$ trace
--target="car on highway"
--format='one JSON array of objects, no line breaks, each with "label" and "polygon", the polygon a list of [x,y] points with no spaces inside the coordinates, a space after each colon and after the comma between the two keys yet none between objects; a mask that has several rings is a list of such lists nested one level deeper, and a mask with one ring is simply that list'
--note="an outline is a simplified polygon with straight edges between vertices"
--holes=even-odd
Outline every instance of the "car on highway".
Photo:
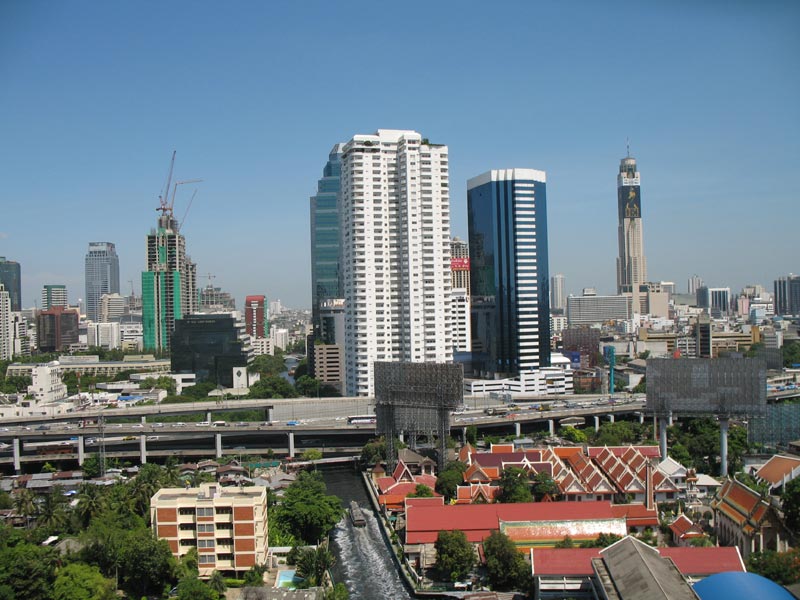
[{"label": "car on highway", "polygon": [[164,423],[158,422],[154,422],[153,424],[152,422],[152,427],[157,428],[159,428],[164,427]]},{"label": "car on highway", "polygon": [[41,425],[37,427],[34,429],[37,431],[49,431],[50,429],[50,427],[46,425]]},{"label": "car on highway", "polygon": [[186,425],[185,423],[181,422],[177,422],[172,425],[175,427],[185,427]]},{"label": "car on highway", "polygon": [[287,426],[296,426],[300,425],[300,421],[295,420],[291,420],[286,422]]},{"label": "car on highway", "polygon": [[202,421],[197,423],[197,426],[209,426],[212,424],[208,421]]},{"label": "car on highway", "polygon": [[88,445],[93,445],[97,443],[97,440],[94,438],[90,438],[92,437],[85,439],[85,443]]}]

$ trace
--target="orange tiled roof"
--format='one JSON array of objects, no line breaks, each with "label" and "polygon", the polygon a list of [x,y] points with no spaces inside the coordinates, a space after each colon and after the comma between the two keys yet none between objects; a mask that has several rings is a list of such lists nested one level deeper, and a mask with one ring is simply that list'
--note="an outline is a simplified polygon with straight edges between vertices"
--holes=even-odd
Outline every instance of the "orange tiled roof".
[{"label": "orange tiled roof", "polygon": [[800,474],[800,458],[779,455],[775,455],[768,460],[756,473],[756,477],[768,482],[773,486],[777,486],[781,484],[785,477],[790,480]]}]

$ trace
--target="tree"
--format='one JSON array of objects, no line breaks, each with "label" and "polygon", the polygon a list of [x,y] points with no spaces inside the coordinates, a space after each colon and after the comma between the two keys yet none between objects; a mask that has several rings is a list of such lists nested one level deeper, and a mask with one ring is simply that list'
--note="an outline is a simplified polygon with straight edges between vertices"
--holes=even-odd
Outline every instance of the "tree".
[{"label": "tree", "polygon": [[309,371],[307,358],[304,358],[299,362],[295,368],[294,377],[296,381],[303,377],[308,375]]},{"label": "tree", "polygon": [[361,456],[361,461],[368,465],[374,465],[386,459],[386,446],[384,438],[380,438],[367,443],[363,446]]},{"label": "tree", "polygon": [[36,505],[36,495],[33,491],[26,488],[15,491],[13,499],[13,506],[16,513],[26,519],[26,526],[30,524],[30,519],[35,516],[37,508]]},{"label": "tree", "polygon": [[146,389],[157,388],[165,390],[170,395],[175,395],[177,388],[175,380],[168,376],[159,376],[158,378],[150,377],[143,380],[140,384],[140,389]]},{"label": "tree", "polygon": [[533,502],[533,497],[531,493],[529,481],[526,473],[523,469],[516,467],[511,467],[503,470],[499,483],[500,491],[497,497],[497,502],[508,503],[518,503]]},{"label": "tree", "polygon": [[178,600],[219,600],[219,594],[195,576],[189,576],[181,579],[177,587],[177,596]]},{"label": "tree", "polygon": [[262,355],[256,356],[248,366],[248,371],[252,373],[260,373],[262,377],[277,376],[281,373],[286,370],[283,353],[277,349],[274,355]]},{"label": "tree", "polygon": [[60,569],[54,583],[53,590],[53,600],[113,600],[116,596],[114,582],[104,577],[96,566],[79,563],[72,563]]},{"label": "tree", "polygon": [[782,552],[768,551],[752,553],[747,560],[747,570],[763,576],[781,585],[790,585],[800,581],[800,550],[793,549],[787,552]]},{"label": "tree", "polygon": [[78,501],[74,511],[80,520],[83,527],[87,527],[93,518],[100,514],[106,508],[106,502],[103,487],[89,483],[82,483],[77,496]]},{"label": "tree", "polygon": [[326,487],[321,475],[317,471],[311,472],[304,471],[299,474],[297,479],[285,491],[282,503],[276,507],[276,519],[286,526],[287,530],[300,540],[312,544],[324,537],[333,529],[343,514],[341,502],[337,496],[326,495]]},{"label": "tree", "polygon": [[83,474],[86,479],[93,479],[99,477],[101,473],[101,467],[99,455],[96,452],[87,456],[86,457],[82,466],[81,467]]},{"label": "tree", "polygon": [[468,541],[464,532],[459,530],[452,531],[440,531],[435,544],[436,554],[436,569],[440,574],[442,578],[451,581],[457,581],[466,576],[475,564],[475,554],[472,544]]},{"label": "tree", "polygon": [[172,581],[175,564],[170,548],[166,540],[157,540],[149,529],[144,528],[131,532],[124,538],[124,542],[120,550],[120,574],[122,579],[121,586],[129,595],[138,598],[156,593],[160,593],[168,582]]},{"label": "tree", "polygon": [[786,524],[789,529],[794,532],[800,532],[800,478],[796,478],[785,485],[781,497],[782,507]]},{"label": "tree", "polygon": [[585,541],[580,544],[580,548],[606,548],[622,538],[621,536],[611,533],[602,533],[594,540],[589,540]]},{"label": "tree", "polygon": [[5,598],[17,600],[49,600],[52,596],[56,555],[52,548],[38,546],[25,542],[10,546],[5,536],[0,536],[0,594],[5,593]]},{"label": "tree", "polygon": [[249,398],[273,398],[277,399],[297,397],[297,392],[290,382],[277,375],[263,376],[263,374],[261,379],[250,386]]},{"label": "tree", "polygon": [[261,587],[265,586],[263,576],[265,571],[265,567],[261,565],[254,565],[250,570],[245,573],[244,580],[244,587]]},{"label": "tree", "polygon": [[594,437],[594,444],[602,446],[614,446],[632,444],[638,442],[639,435],[632,423],[625,421],[617,421],[613,423],[605,423],[601,425],[599,430]]},{"label": "tree", "polygon": [[302,550],[297,559],[297,574],[304,579],[302,587],[306,588],[320,586],[324,584],[325,576],[327,572],[333,565],[335,561],[334,556],[323,544],[315,548],[310,548]]},{"label": "tree", "polygon": [[323,456],[322,452],[317,449],[311,448],[304,451],[301,456],[301,460],[306,461],[313,461],[320,460]]},{"label": "tree", "polygon": [[349,593],[346,588],[345,584],[340,582],[336,584],[333,588],[328,589],[325,593],[325,600],[349,600]]},{"label": "tree", "polygon": [[508,536],[498,531],[494,531],[483,543],[487,572],[492,589],[501,591],[514,590],[528,591],[531,584],[530,568],[523,556],[516,548]]},{"label": "tree", "polygon": [[216,592],[219,596],[223,595],[227,588],[223,575],[218,570],[214,570],[209,578],[208,583],[209,588]]},{"label": "tree", "polygon": [[463,481],[463,475],[461,471],[447,468],[439,474],[435,486],[435,491],[444,497],[448,501],[456,497],[458,487]]},{"label": "tree", "polygon": [[556,548],[574,548],[575,545],[570,535],[566,535],[561,541],[557,542],[554,546]]},{"label": "tree", "polygon": [[434,497],[434,493],[432,489],[426,485],[422,484],[417,484],[413,493],[408,495],[408,497],[413,498],[427,498]]},{"label": "tree", "polygon": [[37,527],[46,528],[54,532],[59,532],[66,526],[69,516],[66,509],[67,504],[67,500],[63,493],[63,488],[59,485],[54,485],[49,493],[43,494],[39,503],[37,513]]},{"label": "tree", "polygon": [[559,437],[571,442],[581,444],[585,443],[589,440],[586,435],[583,431],[579,430],[572,426],[566,426],[559,429]]},{"label": "tree", "polygon": [[306,374],[299,376],[295,373],[296,380],[295,381],[295,389],[300,396],[307,397],[317,397],[321,387],[320,381]]},{"label": "tree", "polygon": [[560,491],[558,485],[552,477],[547,472],[543,471],[538,473],[532,478],[534,495],[537,501],[541,500],[546,496],[553,498],[559,495]]},{"label": "tree", "polygon": [[465,436],[466,442],[473,446],[477,444],[478,437],[477,432],[477,427],[474,425],[469,425],[466,429]]}]

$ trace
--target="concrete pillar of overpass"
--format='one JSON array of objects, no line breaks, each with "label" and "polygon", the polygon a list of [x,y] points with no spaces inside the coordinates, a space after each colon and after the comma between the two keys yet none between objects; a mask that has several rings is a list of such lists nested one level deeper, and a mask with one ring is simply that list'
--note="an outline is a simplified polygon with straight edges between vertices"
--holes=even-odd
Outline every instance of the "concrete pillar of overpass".
[{"label": "concrete pillar of overpass", "polygon": [[142,425],[146,425],[147,421],[146,419],[147,419],[146,415],[142,415],[144,416],[141,416],[141,423]]},{"label": "concrete pillar of overpass", "polygon": [[595,415],[594,418],[594,427],[596,432],[599,431],[600,425],[600,417],[597,415]]},{"label": "concrete pillar of overpass", "polygon": [[662,460],[667,457],[667,420],[663,416],[658,419],[659,433],[659,446],[661,454]]},{"label": "concrete pillar of overpass", "polygon": [[467,443],[466,436],[467,431],[467,427],[463,427],[461,428],[462,438],[462,444],[466,445],[465,444]]},{"label": "concrete pillar of overpass", "polygon": [[401,443],[405,443],[404,435],[404,431],[399,431],[398,434],[398,438]]},{"label": "concrete pillar of overpass", "polygon": [[79,465],[83,465],[85,460],[85,455],[84,436],[80,434],[77,438],[78,460]]},{"label": "concrete pillar of overpass", "polygon": [[609,414],[608,417],[610,422],[613,423],[615,422],[615,418],[614,414]]},{"label": "concrete pillar of overpass", "polygon": [[548,422],[549,432],[550,436],[554,436],[555,434],[555,424],[553,419],[549,419]]},{"label": "concrete pillar of overpass", "polygon": [[292,432],[288,432],[288,449],[289,457],[292,458],[295,456],[295,446],[294,433]]},{"label": "concrete pillar of overpass", "polygon": [[641,412],[639,414],[639,423],[641,426],[644,422],[644,414],[645,413]]},{"label": "concrete pillar of overpass", "polygon": [[140,448],[140,460],[141,464],[146,464],[147,460],[146,439],[146,435],[143,434],[139,436]]},{"label": "concrete pillar of overpass", "polygon": [[212,416],[212,412],[211,411],[207,411],[206,414],[206,422],[211,423]]},{"label": "concrete pillar of overpass", "polygon": [[728,467],[727,463],[728,453],[728,432],[729,422],[727,418],[720,418],[720,452],[721,470],[720,475],[725,478],[728,474]]},{"label": "concrete pillar of overpass", "polygon": [[14,438],[12,443],[13,447],[13,458],[14,468],[16,473],[21,473],[21,446],[19,438]]},{"label": "concrete pillar of overpass", "polygon": [[217,433],[216,432],[215,437],[216,458],[221,458],[222,456],[222,435],[221,433]]},{"label": "concrete pillar of overpass", "polygon": [[670,413],[668,416],[668,425],[669,427],[673,426],[673,416],[671,412]]},{"label": "concrete pillar of overpass", "polygon": [[273,414],[274,408],[272,407],[268,407],[266,413],[267,421],[269,422],[273,421]]},{"label": "concrete pillar of overpass", "polygon": [[516,422],[514,423],[515,437],[517,437],[517,438],[521,437],[521,424],[520,422]]}]

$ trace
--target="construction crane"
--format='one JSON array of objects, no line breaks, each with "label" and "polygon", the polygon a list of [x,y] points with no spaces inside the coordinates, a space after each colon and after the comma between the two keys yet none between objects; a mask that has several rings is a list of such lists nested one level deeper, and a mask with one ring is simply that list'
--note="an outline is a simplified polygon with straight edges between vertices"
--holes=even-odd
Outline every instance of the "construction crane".
[{"label": "construction crane", "polygon": [[199,190],[195,189],[189,202],[187,206],[187,208],[180,222],[178,229],[181,230],[185,221],[194,199],[198,191]]},{"label": "construction crane", "polygon": [[176,153],[174,149],[167,178],[166,184],[161,195],[159,197],[160,206],[155,211],[161,211],[163,217],[169,212],[171,215],[172,207],[167,204],[168,202],[169,190],[171,182],[173,171]]}]

